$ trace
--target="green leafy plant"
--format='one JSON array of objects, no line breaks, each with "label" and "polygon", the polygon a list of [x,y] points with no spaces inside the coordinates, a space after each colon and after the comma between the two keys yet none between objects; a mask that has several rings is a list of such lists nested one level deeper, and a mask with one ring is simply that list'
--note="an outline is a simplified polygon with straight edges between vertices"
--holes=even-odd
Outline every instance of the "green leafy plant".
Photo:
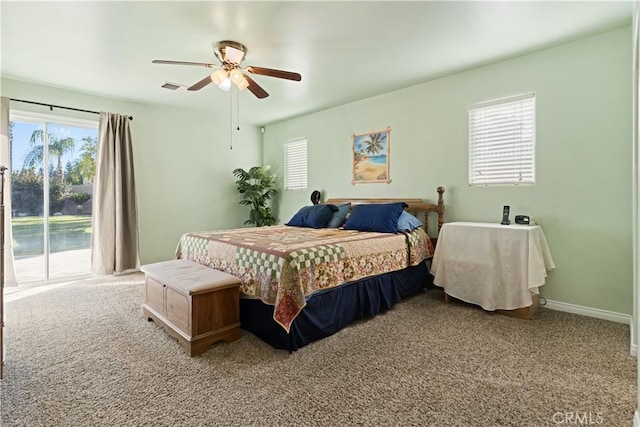
[{"label": "green leafy plant", "polygon": [[74,201],[76,204],[81,205],[87,201],[92,197],[87,193],[83,192],[79,192],[77,193],[73,193],[70,195],[70,199]]},{"label": "green leafy plant", "polygon": [[256,166],[246,171],[241,168],[234,169],[233,174],[236,179],[237,190],[243,197],[239,204],[250,206],[250,218],[243,223],[248,224],[254,224],[258,227],[272,225],[276,224],[276,219],[273,215],[271,208],[268,205],[269,200],[273,198],[278,192],[274,188],[276,176],[270,170],[270,166]]}]

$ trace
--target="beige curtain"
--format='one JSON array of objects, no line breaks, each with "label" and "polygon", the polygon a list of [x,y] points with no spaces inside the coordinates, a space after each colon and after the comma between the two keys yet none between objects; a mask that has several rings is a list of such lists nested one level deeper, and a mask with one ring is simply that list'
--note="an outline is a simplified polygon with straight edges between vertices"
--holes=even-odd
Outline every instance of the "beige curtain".
[{"label": "beige curtain", "polygon": [[11,150],[9,138],[9,123],[10,99],[6,97],[0,97],[0,165],[4,166],[9,169],[5,171],[4,202],[5,222],[2,226],[4,227],[4,274],[5,286],[16,286],[17,284],[15,272],[12,241],[11,208],[11,184],[10,180],[11,174],[10,154]]},{"label": "beige curtain", "polygon": [[134,169],[129,120],[127,116],[104,112],[100,114],[99,127],[98,152],[96,163],[96,175],[94,181],[94,194],[92,228],[92,272],[96,274],[119,274],[139,267],[138,239],[138,218],[135,188]]}]

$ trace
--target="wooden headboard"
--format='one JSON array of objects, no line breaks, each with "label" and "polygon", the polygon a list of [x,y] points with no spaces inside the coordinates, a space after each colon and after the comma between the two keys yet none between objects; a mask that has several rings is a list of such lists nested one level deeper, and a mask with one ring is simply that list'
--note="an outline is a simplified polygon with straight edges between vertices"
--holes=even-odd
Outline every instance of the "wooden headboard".
[{"label": "wooden headboard", "polygon": [[429,230],[428,226],[429,214],[436,212],[438,219],[438,227],[437,225],[438,234],[444,222],[445,207],[443,199],[443,195],[445,191],[445,187],[439,186],[436,190],[438,194],[438,199],[437,204],[423,202],[422,199],[416,198],[340,198],[335,198],[329,199],[324,203],[337,205],[351,202],[352,206],[360,204],[375,204],[384,203],[405,202],[408,206],[405,210],[414,215],[423,221],[426,230]]}]

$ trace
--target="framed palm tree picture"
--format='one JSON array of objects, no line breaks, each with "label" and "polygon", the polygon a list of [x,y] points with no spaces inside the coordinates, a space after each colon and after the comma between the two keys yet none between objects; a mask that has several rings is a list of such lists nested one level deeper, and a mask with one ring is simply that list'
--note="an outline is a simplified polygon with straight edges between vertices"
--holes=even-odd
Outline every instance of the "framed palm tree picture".
[{"label": "framed palm tree picture", "polygon": [[353,175],[352,184],[369,183],[387,183],[391,182],[389,171],[389,148],[391,127],[387,127],[385,130],[370,132],[358,135],[352,134],[353,145],[352,147]]}]

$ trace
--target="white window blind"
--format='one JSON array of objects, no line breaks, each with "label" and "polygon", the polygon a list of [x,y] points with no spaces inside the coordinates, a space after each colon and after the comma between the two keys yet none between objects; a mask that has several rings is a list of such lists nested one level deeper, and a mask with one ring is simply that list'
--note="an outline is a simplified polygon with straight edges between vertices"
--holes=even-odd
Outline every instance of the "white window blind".
[{"label": "white window blind", "polygon": [[518,185],[535,183],[535,95],[533,93],[479,104],[469,108],[469,185]]},{"label": "white window blind", "polygon": [[287,190],[307,189],[307,138],[297,140],[293,141],[284,144],[284,189]]}]

